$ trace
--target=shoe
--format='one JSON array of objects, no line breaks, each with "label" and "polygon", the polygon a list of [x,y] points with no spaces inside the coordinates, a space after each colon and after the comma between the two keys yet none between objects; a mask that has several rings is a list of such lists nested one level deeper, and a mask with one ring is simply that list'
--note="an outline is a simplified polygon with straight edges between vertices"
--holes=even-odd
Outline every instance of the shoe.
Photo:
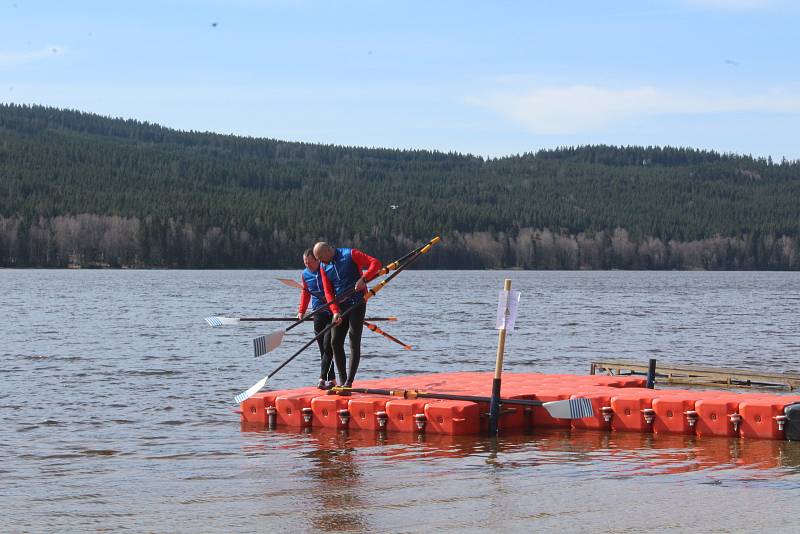
[{"label": "shoe", "polygon": [[336,386],[336,384],[334,380],[330,380],[325,382],[325,389],[327,390],[331,389]]},{"label": "shoe", "polygon": [[318,389],[323,390],[331,389],[327,386],[327,385],[326,381],[322,379],[320,379],[318,383]]}]

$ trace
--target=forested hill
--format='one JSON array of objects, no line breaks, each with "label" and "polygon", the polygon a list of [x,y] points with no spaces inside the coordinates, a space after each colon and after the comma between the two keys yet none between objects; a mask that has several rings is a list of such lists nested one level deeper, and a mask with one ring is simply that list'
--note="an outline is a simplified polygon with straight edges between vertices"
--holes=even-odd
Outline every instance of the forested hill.
[{"label": "forested hill", "polygon": [[387,261],[439,233],[444,239],[424,266],[455,268],[499,268],[800,269],[800,164],[680,148],[590,146],[545,151],[491,160],[453,153],[332,146],[171,130],[157,125],[52,108],[0,104],[0,266],[117,266],[301,268],[300,253],[318,239],[356,246]]}]

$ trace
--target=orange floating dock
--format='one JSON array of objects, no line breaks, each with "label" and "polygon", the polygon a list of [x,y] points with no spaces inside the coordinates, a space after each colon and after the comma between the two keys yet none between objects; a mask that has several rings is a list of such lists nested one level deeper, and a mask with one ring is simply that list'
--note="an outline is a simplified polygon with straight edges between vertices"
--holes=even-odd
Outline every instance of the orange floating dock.
[{"label": "orange floating dock", "polygon": [[[504,373],[502,381],[502,398],[507,399],[525,399],[545,402],[582,397],[590,400],[595,415],[582,419],[554,419],[541,407],[504,405],[499,430],[510,431],[538,427],[586,429],[625,432],[754,438],[785,440],[786,406],[800,402],[800,395],[785,395],[704,390],[645,389],[645,378],[638,376],[619,376],[519,373]],[[422,398],[409,399],[369,394],[336,395],[312,387],[302,389],[260,392],[240,404],[242,423],[299,428],[357,429],[385,432],[426,433],[446,435],[465,435],[486,432],[488,403]],[[404,376],[387,379],[357,381],[357,388],[403,389],[474,396],[490,396],[493,374],[484,372],[462,372]]]}]

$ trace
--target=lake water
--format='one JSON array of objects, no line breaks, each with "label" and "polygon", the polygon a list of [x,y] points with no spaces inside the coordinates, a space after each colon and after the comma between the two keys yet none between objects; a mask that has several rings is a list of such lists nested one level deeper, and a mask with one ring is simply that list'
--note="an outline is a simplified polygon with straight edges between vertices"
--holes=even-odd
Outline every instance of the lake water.
[{"label": "lake water", "polygon": [[[211,329],[202,319],[209,315],[292,315],[298,292],[277,283],[275,277],[298,277],[298,271],[78,271],[0,270],[0,308],[5,319],[0,327],[0,528],[3,532],[124,530],[150,532],[314,531],[405,532],[502,530],[539,531],[647,532],[654,530],[721,532],[748,530],[797,531],[795,510],[800,498],[800,443],[593,432],[538,432],[501,438],[389,435],[383,440],[373,433],[241,429],[232,398],[276,367],[312,336],[310,324],[295,328],[282,347],[262,358],[253,359],[251,338],[280,328],[273,323]],[[800,372],[800,273],[614,272],[411,272],[396,277],[369,305],[368,315],[396,315],[400,322],[380,325],[416,349],[407,352],[365,329],[360,379],[426,372],[492,370],[497,339],[494,323],[497,294],[507,276],[523,294],[516,330],[507,338],[505,371],[570,372],[586,374],[593,358],[615,358]],[[313,346],[277,374],[267,387],[282,389],[316,384],[319,356]]]}]

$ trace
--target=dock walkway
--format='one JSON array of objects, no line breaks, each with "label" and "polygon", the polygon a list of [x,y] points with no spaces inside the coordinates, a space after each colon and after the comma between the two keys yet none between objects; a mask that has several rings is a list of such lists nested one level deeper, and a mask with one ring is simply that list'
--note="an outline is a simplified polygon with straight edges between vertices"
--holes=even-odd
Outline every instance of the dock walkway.
[{"label": "dock walkway", "polygon": [[[712,368],[675,364],[666,364],[658,362],[656,369],[656,382],[664,384],[692,384],[722,387],[757,387],[793,390],[800,388],[800,374],[780,373],[770,373],[748,370],[724,368]],[[604,360],[591,362],[590,374],[606,374],[612,376],[646,375],[648,370],[648,363],[614,360]]]}]

